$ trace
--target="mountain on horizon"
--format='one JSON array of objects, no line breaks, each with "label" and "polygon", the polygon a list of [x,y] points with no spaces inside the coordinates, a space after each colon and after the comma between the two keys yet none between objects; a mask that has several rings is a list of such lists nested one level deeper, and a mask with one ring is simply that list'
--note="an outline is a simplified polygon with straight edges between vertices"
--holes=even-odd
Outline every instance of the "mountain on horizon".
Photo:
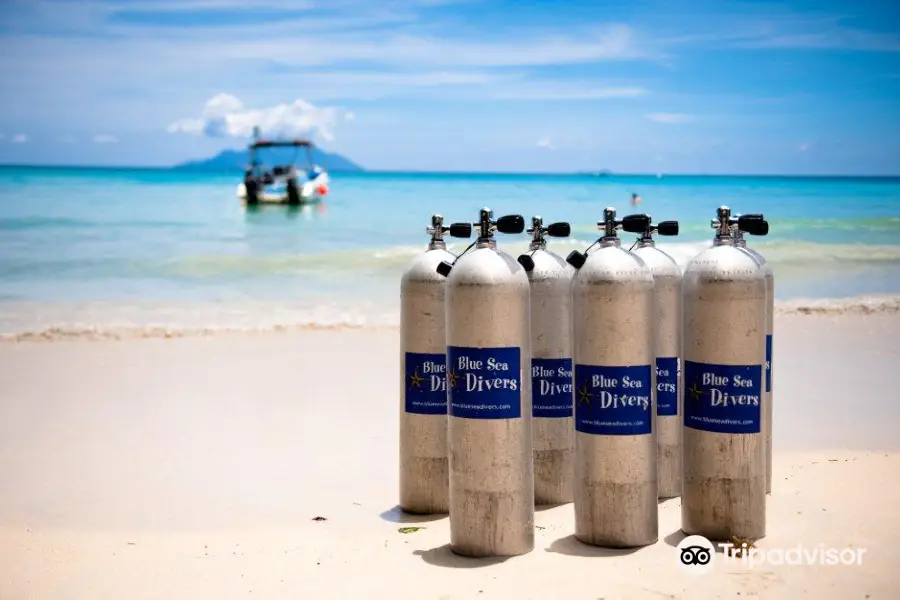
[{"label": "mountain on horizon", "polygon": [[[248,151],[243,149],[237,150],[228,149],[220,152],[211,158],[195,160],[175,165],[174,169],[189,170],[243,171],[249,163]],[[355,172],[364,171],[363,167],[340,154],[326,152],[317,147],[313,147],[311,152],[313,162],[330,172]],[[277,164],[296,163],[304,167],[307,162],[306,150],[302,148],[268,148],[260,151],[257,155],[259,160],[268,165]]]}]

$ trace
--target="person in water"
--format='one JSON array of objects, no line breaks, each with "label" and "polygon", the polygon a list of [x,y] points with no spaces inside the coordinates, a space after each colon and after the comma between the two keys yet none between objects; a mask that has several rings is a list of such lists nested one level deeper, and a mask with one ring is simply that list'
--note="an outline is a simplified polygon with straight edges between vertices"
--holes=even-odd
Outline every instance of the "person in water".
[{"label": "person in water", "polygon": [[632,206],[636,206],[641,203],[642,199],[641,198],[638,194],[634,193],[632,195],[631,202]]}]

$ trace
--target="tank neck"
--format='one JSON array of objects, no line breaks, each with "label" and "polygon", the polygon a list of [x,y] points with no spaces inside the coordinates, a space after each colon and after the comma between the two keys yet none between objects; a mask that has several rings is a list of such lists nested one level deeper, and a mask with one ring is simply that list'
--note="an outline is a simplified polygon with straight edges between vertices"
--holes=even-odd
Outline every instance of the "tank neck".
[{"label": "tank neck", "polygon": [[446,243],[442,240],[432,240],[428,246],[428,250],[438,250],[436,249],[446,250]]},{"label": "tank neck", "polygon": [[538,250],[545,250],[547,245],[546,240],[542,239],[540,240],[533,240],[529,246],[529,250],[533,251]]},{"label": "tank neck", "polygon": [[620,247],[621,243],[619,238],[615,235],[602,237],[598,245],[601,247]]},{"label": "tank neck", "polygon": [[480,238],[476,241],[475,246],[476,249],[481,249],[485,248],[496,249],[496,241],[491,237],[488,238]]},{"label": "tank neck", "polygon": [[735,242],[734,238],[730,235],[724,234],[726,235],[716,235],[713,241],[713,246],[734,246]]},{"label": "tank neck", "polygon": [[637,248],[642,248],[655,247],[655,242],[652,238],[648,237],[646,238],[642,238],[638,240],[637,244]]}]

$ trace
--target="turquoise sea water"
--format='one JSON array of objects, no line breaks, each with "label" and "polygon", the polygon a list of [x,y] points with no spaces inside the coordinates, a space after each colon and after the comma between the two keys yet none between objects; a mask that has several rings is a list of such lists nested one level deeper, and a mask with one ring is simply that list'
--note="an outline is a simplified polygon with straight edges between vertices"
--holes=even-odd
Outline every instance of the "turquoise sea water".
[{"label": "turquoise sea water", "polygon": [[[322,209],[273,207],[247,211],[235,197],[239,173],[189,173],[167,170],[0,167],[0,334],[59,328],[75,334],[82,330],[112,328],[216,329],[341,324],[389,324],[398,322],[399,278],[412,257],[428,243],[424,231],[434,211],[451,221],[476,219],[479,207],[490,206],[496,214],[542,215],[546,221],[569,220],[574,238],[552,245],[561,255],[590,244],[596,237],[596,224],[605,206],[616,206],[620,215],[635,211],[628,203],[633,191],[643,196],[642,210],[659,220],[679,219],[682,235],[659,243],[683,264],[711,241],[710,222],[718,205],[727,204],[736,212],[763,212],[770,221],[770,236],[748,240],[775,267],[777,300],[801,303],[821,298],[839,299],[875,294],[900,294],[900,178],[798,178],[646,176],[435,174],[394,173],[332,174],[331,191]],[[513,254],[526,248],[527,235],[498,237],[500,246]]]}]

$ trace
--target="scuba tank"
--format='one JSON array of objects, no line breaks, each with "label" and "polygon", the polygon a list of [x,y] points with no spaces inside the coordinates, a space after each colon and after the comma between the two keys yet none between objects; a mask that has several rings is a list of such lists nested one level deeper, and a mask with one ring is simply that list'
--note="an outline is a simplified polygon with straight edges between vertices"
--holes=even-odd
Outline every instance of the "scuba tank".
[{"label": "scuba tank", "polygon": [[436,267],[442,260],[454,260],[454,255],[447,251],[443,236],[448,233],[453,237],[467,238],[471,236],[471,223],[454,223],[448,227],[443,225],[443,216],[432,215],[431,226],[425,230],[431,237],[427,250],[415,258],[401,279],[401,328],[400,333],[401,355],[401,402],[399,436],[400,460],[400,508],[407,512],[424,514],[445,513],[449,510],[447,441],[446,346],[444,308],[445,278],[436,273]]},{"label": "scuba tank", "polygon": [[535,503],[539,505],[565,504],[572,501],[573,470],[572,455],[574,440],[572,382],[571,311],[571,280],[574,270],[563,258],[548,250],[546,237],[569,237],[570,223],[560,222],[544,226],[540,215],[532,218],[532,228],[526,231],[533,236],[528,253],[521,255],[518,260],[526,269],[530,283],[531,295],[531,389],[533,426]]},{"label": "scuba tank", "polygon": [[656,305],[655,323],[656,327],[655,356],[657,407],[656,415],[658,452],[657,461],[659,498],[677,498],[681,492],[681,424],[680,420],[683,391],[681,383],[681,330],[682,310],[681,287],[681,269],[673,258],[655,246],[654,235],[674,236],[678,234],[679,226],[677,221],[664,221],[658,224],[649,224],[647,229],[641,233],[632,250],[639,257],[650,267],[654,278]]},{"label": "scuba tank", "polygon": [[[732,230],[734,241],[734,246],[750,253],[762,267],[766,283],[766,356],[763,394],[763,401],[766,407],[763,427],[765,432],[766,454],[766,488],[767,494],[771,494],[772,474],[773,407],[772,357],[774,320],[774,272],[763,256],[751,248],[747,247],[743,232],[735,226]],[[768,233],[768,223],[764,220],[761,226],[764,235]]]},{"label": "scuba tank", "polygon": [[530,379],[530,290],[525,268],[508,254],[498,248],[493,233],[519,234],[524,230],[524,219],[519,215],[508,215],[494,220],[490,208],[482,208],[477,224],[478,238],[454,263],[444,262],[438,265],[439,272],[447,277],[446,292],[447,372],[449,410],[448,429],[449,448],[450,548],[454,553],[471,557],[513,556],[528,553],[534,548],[534,497]]},{"label": "scuba tank", "polygon": [[683,333],[684,387],[682,513],[682,529],[686,535],[701,535],[712,541],[730,541],[732,537],[754,540],[765,537],[766,521],[765,443],[762,428],[765,412],[762,396],[763,367],[765,362],[766,284],[760,264],[748,253],[734,246],[733,227],[749,233],[762,234],[764,222],[759,214],[732,218],[729,207],[721,206],[712,225],[716,232],[712,247],[700,253],[686,267],[683,278]]},{"label": "scuba tank", "polygon": [[603,221],[597,224],[604,234],[594,243],[600,247],[589,253],[572,252],[567,260],[576,270],[572,283],[575,428],[575,480],[574,497],[576,538],[587,544],[618,548],[650,545],[658,541],[658,504],[655,367],[655,346],[656,309],[654,279],[650,267],[638,256],[621,247],[617,229],[640,234],[651,225],[648,215],[631,215],[617,221],[615,208],[605,208]]}]

